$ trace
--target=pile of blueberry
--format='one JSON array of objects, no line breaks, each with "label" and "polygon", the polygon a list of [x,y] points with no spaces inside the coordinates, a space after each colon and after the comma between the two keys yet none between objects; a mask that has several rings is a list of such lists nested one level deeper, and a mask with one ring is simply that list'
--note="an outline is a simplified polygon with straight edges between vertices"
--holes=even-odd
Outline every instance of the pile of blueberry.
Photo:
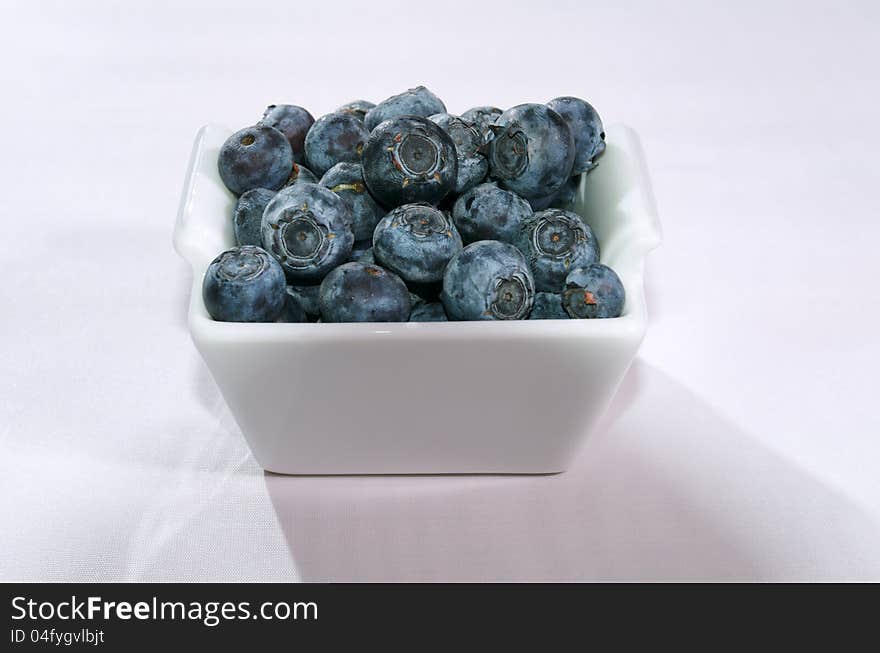
[{"label": "pile of blueberry", "polygon": [[560,97],[546,104],[521,104],[505,111],[489,106],[475,107],[458,116],[447,113],[444,102],[422,85],[379,103],[354,101],[316,120],[299,105],[271,105],[257,124],[232,134],[219,150],[218,169],[225,186],[238,197],[232,216],[237,246],[222,253],[208,266],[203,285],[204,302],[213,319],[223,321],[354,322],[598,318],[619,317],[624,303],[624,289],[615,271],[599,263],[599,246],[589,225],[566,207],[573,201],[580,177],[594,168],[605,147],[602,121],[589,103],[573,97]]}]

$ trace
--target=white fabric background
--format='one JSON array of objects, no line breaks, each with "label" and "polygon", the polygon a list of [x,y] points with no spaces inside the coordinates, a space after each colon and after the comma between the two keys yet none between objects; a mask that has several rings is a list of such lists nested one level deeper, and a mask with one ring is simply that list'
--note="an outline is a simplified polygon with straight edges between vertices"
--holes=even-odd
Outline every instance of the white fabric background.
[{"label": "white fabric background", "polygon": [[[870,2],[652,3],[283,3],[255,3],[63,3],[5,3],[0,16],[0,68],[4,82],[0,176],[4,187],[0,241],[0,580],[297,580],[880,579],[880,422],[877,406],[880,349],[878,151],[878,4]],[[547,477],[419,477],[289,478],[264,475],[255,464],[185,329],[189,271],[171,249],[171,230],[192,139],[203,122],[239,127],[256,121],[267,103],[298,102],[319,115],[352,98],[379,99],[424,82],[456,113],[476,104],[510,105],[573,93],[592,100],[608,122],[627,122],[643,137],[666,236],[648,267],[650,333],[612,409],[568,473]]]}]

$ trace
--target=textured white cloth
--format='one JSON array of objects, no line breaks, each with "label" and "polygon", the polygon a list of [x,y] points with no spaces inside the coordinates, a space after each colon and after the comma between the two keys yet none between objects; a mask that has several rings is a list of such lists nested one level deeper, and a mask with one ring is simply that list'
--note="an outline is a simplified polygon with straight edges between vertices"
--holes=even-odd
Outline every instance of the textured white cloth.
[{"label": "textured white cloth", "polygon": [[[0,106],[4,132],[0,172],[4,188],[0,244],[0,580],[297,580],[880,579],[880,421],[876,408],[880,323],[876,155],[880,10],[876,3],[737,3],[720,8],[693,1],[664,7],[651,3],[586,3],[424,6],[379,2],[326,5],[277,2],[138,6],[81,2],[4,5],[0,61],[8,97]],[[241,126],[258,120],[266,103],[298,102],[318,115],[359,96],[375,101],[418,83],[427,84],[456,113],[476,104],[512,105],[571,93],[591,100],[608,122],[627,122],[643,137],[666,236],[648,267],[649,334],[614,404],[570,471],[559,476],[285,478],[261,473],[185,331],[189,272],[170,247],[171,231],[192,137],[205,121]]]}]

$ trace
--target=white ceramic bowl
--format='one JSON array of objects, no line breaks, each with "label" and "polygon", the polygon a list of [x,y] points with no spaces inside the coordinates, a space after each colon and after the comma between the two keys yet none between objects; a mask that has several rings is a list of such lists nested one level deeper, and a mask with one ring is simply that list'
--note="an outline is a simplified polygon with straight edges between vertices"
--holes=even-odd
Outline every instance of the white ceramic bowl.
[{"label": "white ceramic bowl", "polygon": [[291,474],[480,473],[550,473],[563,471],[609,404],[634,357],[647,326],[643,274],[645,255],[660,243],[660,228],[643,154],[635,131],[621,125],[607,129],[607,149],[597,169],[583,179],[574,208],[592,227],[601,245],[601,260],[617,271],[626,289],[625,313],[618,319],[489,322],[316,324],[214,322],[207,312],[200,293],[204,271],[217,254],[234,245],[231,215],[235,197],[224,188],[217,171],[218,150],[232,130],[206,125],[196,136],[174,234],[175,249],[191,264],[193,273],[189,320],[191,334],[261,467],[273,472]]}]

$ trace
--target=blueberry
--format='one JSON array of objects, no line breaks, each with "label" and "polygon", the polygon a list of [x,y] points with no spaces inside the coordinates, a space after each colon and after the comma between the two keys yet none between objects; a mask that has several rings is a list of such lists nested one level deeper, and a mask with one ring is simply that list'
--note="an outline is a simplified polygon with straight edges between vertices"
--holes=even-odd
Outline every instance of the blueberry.
[{"label": "blueberry", "polygon": [[326,322],[398,322],[405,321],[409,318],[411,302],[406,286],[398,276],[376,265],[368,265],[357,262],[350,262],[337,267],[325,277],[320,288],[320,304],[322,320]]},{"label": "blueberry", "polygon": [[465,192],[479,184],[486,178],[488,170],[488,160],[481,155],[477,156],[458,159],[458,174],[456,179],[455,192],[457,194]]},{"label": "blueberry", "polygon": [[572,175],[556,192],[551,206],[555,208],[566,208],[572,205],[575,200],[580,187],[581,175]]},{"label": "blueberry", "polygon": [[456,147],[456,152],[459,157],[464,157],[476,155],[478,149],[482,144],[479,132],[475,127],[461,118],[452,114],[446,113],[431,114],[428,119],[438,125],[449,135]]},{"label": "blueberry", "polygon": [[488,162],[484,155],[477,151],[484,143],[482,133],[471,124],[456,116],[446,113],[431,115],[430,120],[442,128],[450,137],[456,147],[458,170],[454,189],[454,193],[462,193],[480,183],[486,176],[488,172]]},{"label": "blueberry", "polygon": [[363,122],[367,112],[376,106],[374,103],[364,100],[354,100],[336,109],[337,112],[349,113]]},{"label": "blueberry", "polygon": [[534,304],[528,319],[569,319],[570,317],[563,307],[561,295],[556,293],[542,292],[538,292],[535,296]]},{"label": "blueberry", "polygon": [[429,302],[439,301],[442,288],[442,280],[435,282],[425,283],[406,281],[407,286],[411,293],[419,297],[422,301]]},{"label": "blueberry", "polygon": [[531,311],[535,295],[534,281],[526,260],[518,249],[511,245],[497,241],[486,240],[473,243],[465,247],[451,260],[445,271],[441,299],[447,315],[452,320],[525,319]]},{"label": "blueberry", "polygon": [[297,286],[289,285],[286,290],[288,298],[293,300],[299,305],[306,315],[314,318],[320,315],[319,297],[320,285]]},{"label": "blueberry", "polygon": [[536,290],[559,293],[562,289],[566,276],[571,269],[587,266],[599,260],[599,246],[591,228],[575,213],[560,209],[551,208],[535,213],[521,225],[517,246],[524,253],[534,275]]},{"label": "blueberry", "polygon": [[294,323],[298,323],[309,322],[309,316],[304,309],[299,296],[291,286],[287,286],[284,307],[281,314],[281,320],[285,322]]},{"label": "blueberry", "polygon": [[289,177],[284,186],[286,187],[291,186],[297,183],[318,183],[318,179],[313,172],[303,165],[294,163]]},{"label": "blueberry", "polygon": [[555,192],[543,197],[529,199],[528,202],[534,211],[539,211],[550,207],[557,208],[565,208],[571,206],[575,200],[580,183],[580,175],[576,175],[571,177]]},{"label": "blueberry", "polygon": [[206,271],[203,281],[203,301],[213,320],[231,322],[272,322],[279,317],[285,302],[285,280],[284,273],[277,261],[261,248],[253,246],[240,246],[225,251],[213,260]]},{"label": "blueberry", "polygon": [[424,86],[418,86],[402,93],[388,98],[367,112],[364,121],[367,128],[371,131],[386,120],[403,116],[416,116],[426,118],[434,114],[446,112],[446,107],[440,99]]},{"label": "blueberry", "polygon": [[577,174],[587,172],[597,165],[595,160],[605,151],[605,134],[601,119],[595,109],[586,101],[573,97],[560,97],[548,102],[547,106],[557,112],[568,124],[573,136],[576,150],[573,173]]},{"label": "blueberry", "polygon": [[448,321],[442,302],[422,302],[412,308],[409,319],[410,322],[425,322]]},{"label": "blueberry", "polygon": [[503,111],[497,107],[491,106],[481,106],[472,108],[461,114],[462,119],[472,124],[476,127],[483,137],[484,141],[491,139],[491,133],[489,127],[496,119],[502,115]]},{"label": "blueberry", "polygon": [[369,134],[363,123],[350,113],[337,112],[325,115],[318,119],[311,128],[305,138],[305,154],[310,168],[318,175],[322,175],[336,164],[343,161],[356,162],[360,160],[362,151]]},{"label": "blueberry", "polygon": [[408,287],[411,304],[411,311],[415,309],[418,306],[425,303],[425,301],[422,297],[415,293],[410,289]]},{"label": "blueberry", "polygon": [[572,205],[577,197],[577,193],[581,186],[581,175],[572,175],[553,195],[553,202],[549,205],[556,209],[563,209]]},{"label": "blueberry", "polygon": [[527,199],[546,196],[556,191],[571,176],[575,153],[574,141],[569,126],[560,115],[544,105],[532,104],[521,104],[505,111],[491,127],[495,136],[488,146],[491,175],[500,181],[501,185]]},{"label": "blueberry", "polygon": [[311,183],[299,183],[282,190],[270,201],[265,210],[262,225],[263,246],[279,260],[289,280],[293,283],[317,283],[332,269],[347,260],[352,248],[354,239],[351,227],[351,215],[347,206],[338,196],[327,189]]},{"label": "blueberry", "polygon": [[312,115],[304,108],[293,105],[269,105],[266,110],[259,124],[275,128],[284,134],[291,146],[293,153],[293,158],[296,163],[304,163],[304,140],[307,133],[315,121]]},{"label": "blueberry", "polygon": [[552,206],[556,198],[556,192],[549,195],[541,197],[528,199],[528,203],[533,211],[540,211]]},{"label": "blueberry", "polygon": [[446,264],[462,247],[462,242],[457,230],[447,215],[428,204],[407,204],[395,209],[382,219],[376,227],[373,237],[373,251],[377,263],[400,275],[407,282],[424,283],[441,282]]},{"label": "blueberry", "polygon": [[276,194],[276,191],[260,188],[256,188],[245,192],[237,200],[233,210],[233,226],[235,238],[238,245],[250,245],[262,247],[261,224],[263,213],[266,206]]},{"label": "blueberry", "polygon": [[625,301],[625,290],[617,274],[610,268],[602,264],[596,263],[589,266],[572,270],[567,276],[565,282],[565,289],[562,294],[563,306],[570,316],[576,318],[615,318],[621,315]]},{"label": "blueberry", "polygon": [[352,214],[354,236],[356,240],[362,240],[371,239],[376,225],[386,212],[375,201],[367,190],[363,177],[363,169],[360,163],[341,162],[334,166],[324,174],[320,181],[320,185],[327,188],[338,195],[348,206]]},{"label": "blueberry", "polygon": [[349,262],[354,261],[358,261],[368,253],[372,248],[372,239],[370,239],[355,241],[352,248],[349,258]]},{"label": "blueberry", "polygon": [[370,248],[363,252],[363,254],[356,261],[367,264],[376,264],[372,246]]},{"label": "blueberry", "polygon": [[516,244],[521,224],[533,215],[528,203],[516,194],[498,187],[495,183],[483,183],[462,195],[457,199],[453,208],[453,218],[464,242],[468,243],[480,240],[496,240]]},{"label": "blueberry", "polygon": [[289,143],[281,132],[271,127],[260,125],[256,125],[238,131],[228,138],[220,148],[218,159],[218,170],[223,182],[230,191],[238,196],[254,188],[265,188],[271,190],[278,190],[288,178],[293,164],[293,154]]},{"label": "blueberry", "polygon": [[390,208],[404,204],[419,202],[438,203],[454,188],[457,175],[457,160],[455,146],[450,137],[438,126],[425,118],[406,116],[385,121],[371,133],[363,150],[363,172],[366,184],[373,196],[384,205]]}]

